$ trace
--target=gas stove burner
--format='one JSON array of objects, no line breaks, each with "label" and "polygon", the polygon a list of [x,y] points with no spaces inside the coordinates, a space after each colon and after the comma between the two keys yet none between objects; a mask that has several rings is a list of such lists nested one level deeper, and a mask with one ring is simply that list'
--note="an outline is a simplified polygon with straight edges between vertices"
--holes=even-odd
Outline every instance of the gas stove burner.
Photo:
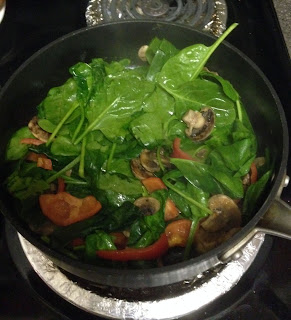
[{"label": "gas stove burner", "polygon": [[39,250],[18,234],[19,239],[23,250],[32,267],[46,285],[61,297],[68,302],[89,314],[110,319],[142,319],[146,320],[153,319],[175,319],[191,315],[191,320],[202,308],[207,306],[231,290],[240,280],[252,264],[265,240],[265,235],[262,233],[258,233],[248,242],[242,250],[242,254],[237,260],[233,260],[225,264],[220,264],[207,271],[181,283],[168,286],[166,286],[166,290],[158,290],[161,288],[153,288],[156,294],[152,295],[146,294],[142,300],[137,298],[143,291],[147,292],[150,288],[138,289],[139,292],[133,290],[131,297],[126,298],[106,293],[111,287],[94,286],[84,280],[79,281],[73,277],[63,272],[57,267]]},{"label": "gas stove burner", "polygon": [[209,31],[218,36],[224,31],[226,27],[227,9],[225,1],[205,0],[90,0],[87,7],[86,14],[87,25],[91,26],[102,23],[120,20],[145,19],[149,20],[173,22],[194,27],[198,29]]}]

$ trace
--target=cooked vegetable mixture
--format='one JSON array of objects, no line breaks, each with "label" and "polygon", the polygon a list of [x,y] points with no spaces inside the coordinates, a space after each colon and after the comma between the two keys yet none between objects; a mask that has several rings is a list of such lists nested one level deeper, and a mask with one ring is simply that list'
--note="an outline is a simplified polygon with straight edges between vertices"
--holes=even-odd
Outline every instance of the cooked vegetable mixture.
[{"label": "cooked vegetable mixture", "polygon": [[101,265],[134,267],[157,266],[174,263],[208,251],[225,241],[238,231],[254,210],[256,204],[271,175],[271,167],[268,151],[258,157],[256,137],[238,93],[228,81],[205,67],[208,59],[221,42],[238,24],[234,24],[211,46],[196,44],[180,50],[165,39],[154,38],[148,45],[136,50],[143,61],[139,67],[133,67],[128,59],[108,62],[99,57],[89,63],[79,62],[70,68],[71,77],[63,84],[50,90],[45,98],[37,107],[37,113],[26,126],[20,129],[11,137],[6,150],[6,158],[13,168],[5,183],[10,194],[17,199],[19,213],[33,231],[50,246],[77,259]]}]

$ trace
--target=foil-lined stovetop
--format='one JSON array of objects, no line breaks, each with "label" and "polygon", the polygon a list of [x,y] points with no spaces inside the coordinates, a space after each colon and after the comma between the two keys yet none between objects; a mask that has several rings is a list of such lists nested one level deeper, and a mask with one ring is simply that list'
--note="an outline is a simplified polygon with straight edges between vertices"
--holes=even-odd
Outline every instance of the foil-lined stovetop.
[{"label": "foil-lined stovetop", "polygon": [[131,298],[125,299],[111,295],[100,293],[96,285],[96,290],[88,284],[88,288],[60,270],[60,269],[38,249],[31,244],[19,234],[20,243],[28,260],[35,271],[48,287],[64,299],[79,308],[90,314],[111,319],[141,319],[145,320],[154,319],[175,319],[189,315],[194,316],[197,311],[206,306],[231,290],[240,280],[251,265],[264,241],[265,234],[258,233],[247,244],[242,250],[242,254],[237,260],[233,260],[225,264],[218,265],[209,270],[190,279],[187,279],[178,285],[170,288],[171,294],[156,296],[153,299],[149,298],[141,300],[136,300],[134,290]]}]

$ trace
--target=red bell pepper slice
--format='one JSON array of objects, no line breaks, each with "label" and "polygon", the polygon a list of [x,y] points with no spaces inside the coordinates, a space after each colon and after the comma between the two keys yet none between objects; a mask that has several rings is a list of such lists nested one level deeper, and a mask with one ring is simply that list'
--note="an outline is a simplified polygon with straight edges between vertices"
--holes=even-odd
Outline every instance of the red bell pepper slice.
[{"label": "red bell pepper slice", "polygon": [[71,241],[71,245],[74,247],[82,246],[85,245],[85,240],[82,238],[76,238]]},{"label": "red bell pepper slice", "polygon": [[58,188],[57,193],[64,192],[65,192],[65,182],[63,178],[58,178]]},{"label": "red bell pepper slice", "polygon": [[145,248],[127,248],[119,250],[100,250],[96,251],[96,255],[101,258],[109,260],[121,261],[140,260],[151,260],[156,259],[160,257],[167,252],[168,248],[168,242],[167,237],[164,232],[157,241],[153,244]]},{"label": "red bell pepper slice", "polygon": [[196,159],[192,157],[192,156],[185,152],[180,149],[181,139],[179,138],[175,138],[173,142],[173,151],[171,155],[172,158],[177,158],[189,160],[193,160],[195,161]]},{"label": "red bell pepper slice", "polygon": [[60,192],[56,194],[43,194],[39,196],[39,203],[43,214],[55,224],[59,226],[67,226],[74,223],[87,219],[94,215],[101,210],[102,207],[100,202],[93,196],[88,196],[81,199],[77,198],[66,192]]},{"label": "red bell pepper slice", "polygon": [[45,143],[45,142],[38,139],[32,138],[23,138],[25,139],[21,139],[20,143],[23,144],[30,144],[35,145],[37,146]]},{"label": "red bell pepper slice", "polygon": [[128,238],[121,232],[111,232],[110,235],[113,239],[112,238],[113,242],[118,249],[124,249],[126,246]]},{"label": "red bell pepper slice", "polygon": [[151,193],[157,190],[166,189],[167,189],[166,185],[164,183],[160,178],[156,177],[150,177],[142,180],[141,181],[149,193]]},{"label": "red bell pepper slice", "polygon": [[37,162],[38,158],[43,158],[47,159],[47,156],[43,154],[39,154],[32,152],[31,152],[27,155],[26,160],[30,161]]},{"label": "red bell pepper slice", "polygon": [[181,219],[172,222],[168,224],[165,230],[169,245],[169,247],[177,247],[175,246],[185,247],[187,243],[189,236],[191,225],[192,224],[190,220],[186,219]]},{"label": "red bell pepper slice", "polygon": [[43,154],[39,154],[32,152],[31,152],[27,155],[26,160],[36,162],[38,167],[48,170],[52,170],[53,169],[52,162],[51,160],[47,158],[47,156]]},{"label": "red bell pepper slice", "polygon": [[48,170],[52,170],[53,168],[51,159],[46,158],[42,158],[40,156],[37,160],[37,167],[44,168],[42,169]]},{"label": "red bell pepper slice", "polygon": [[176,206],[174,202],[169,198],[166,201],[165,206],[164,219],[165,221],[169,221],[175,218],[179,215],[179,210]]},{"label": "red bell pepper slice", "polygon": [[257,168],[254,162],[251,164],[250,171],[250,176],[251,184],[253,184],[257,181],[258,175]]}]

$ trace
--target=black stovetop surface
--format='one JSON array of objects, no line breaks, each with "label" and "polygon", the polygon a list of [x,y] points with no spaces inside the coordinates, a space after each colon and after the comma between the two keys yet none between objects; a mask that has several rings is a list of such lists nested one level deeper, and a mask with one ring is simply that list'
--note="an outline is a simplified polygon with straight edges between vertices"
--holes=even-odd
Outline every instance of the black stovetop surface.
[{"label": "black stovetop surface", "polygon": [[[288,320],[291,307],[291,257],[288,240],[267,237],[263,247],[250,270],[243,278],[235,289],[226,295],[214,306],[203,312],[200,319],[246,320],[263,319],[270,320]],[[45,45],[63,35],[86,26],[84,14],[88,1],[84,0],[8,0],[5,15],[0,27],[0,86],[3,86],[12,73],[32,54]],[[291,119],[290,96],[291,73],[289,56],[287,50],[271,0],[228,0],[228,26],[233,22],[239,22],[240,26],[235,33],[229,36],[228,41],[240,49],[261,68],[276,90],[285,111],[287,120]],[[81,311],[70,305],[51,291],[34,272],[20,250],[18,258],[13,260],[8,248],[6,236],[8,233],[8,243],[17,250],[19,245],[15,232],[11,226],[5,225],[4,219],[0,215],[0,319],[21,320],[94,319]],[[291,204],[291,188],[289,187],[283,191],[282,198]],[[286,172],[291,175],[290,160]]]}]

